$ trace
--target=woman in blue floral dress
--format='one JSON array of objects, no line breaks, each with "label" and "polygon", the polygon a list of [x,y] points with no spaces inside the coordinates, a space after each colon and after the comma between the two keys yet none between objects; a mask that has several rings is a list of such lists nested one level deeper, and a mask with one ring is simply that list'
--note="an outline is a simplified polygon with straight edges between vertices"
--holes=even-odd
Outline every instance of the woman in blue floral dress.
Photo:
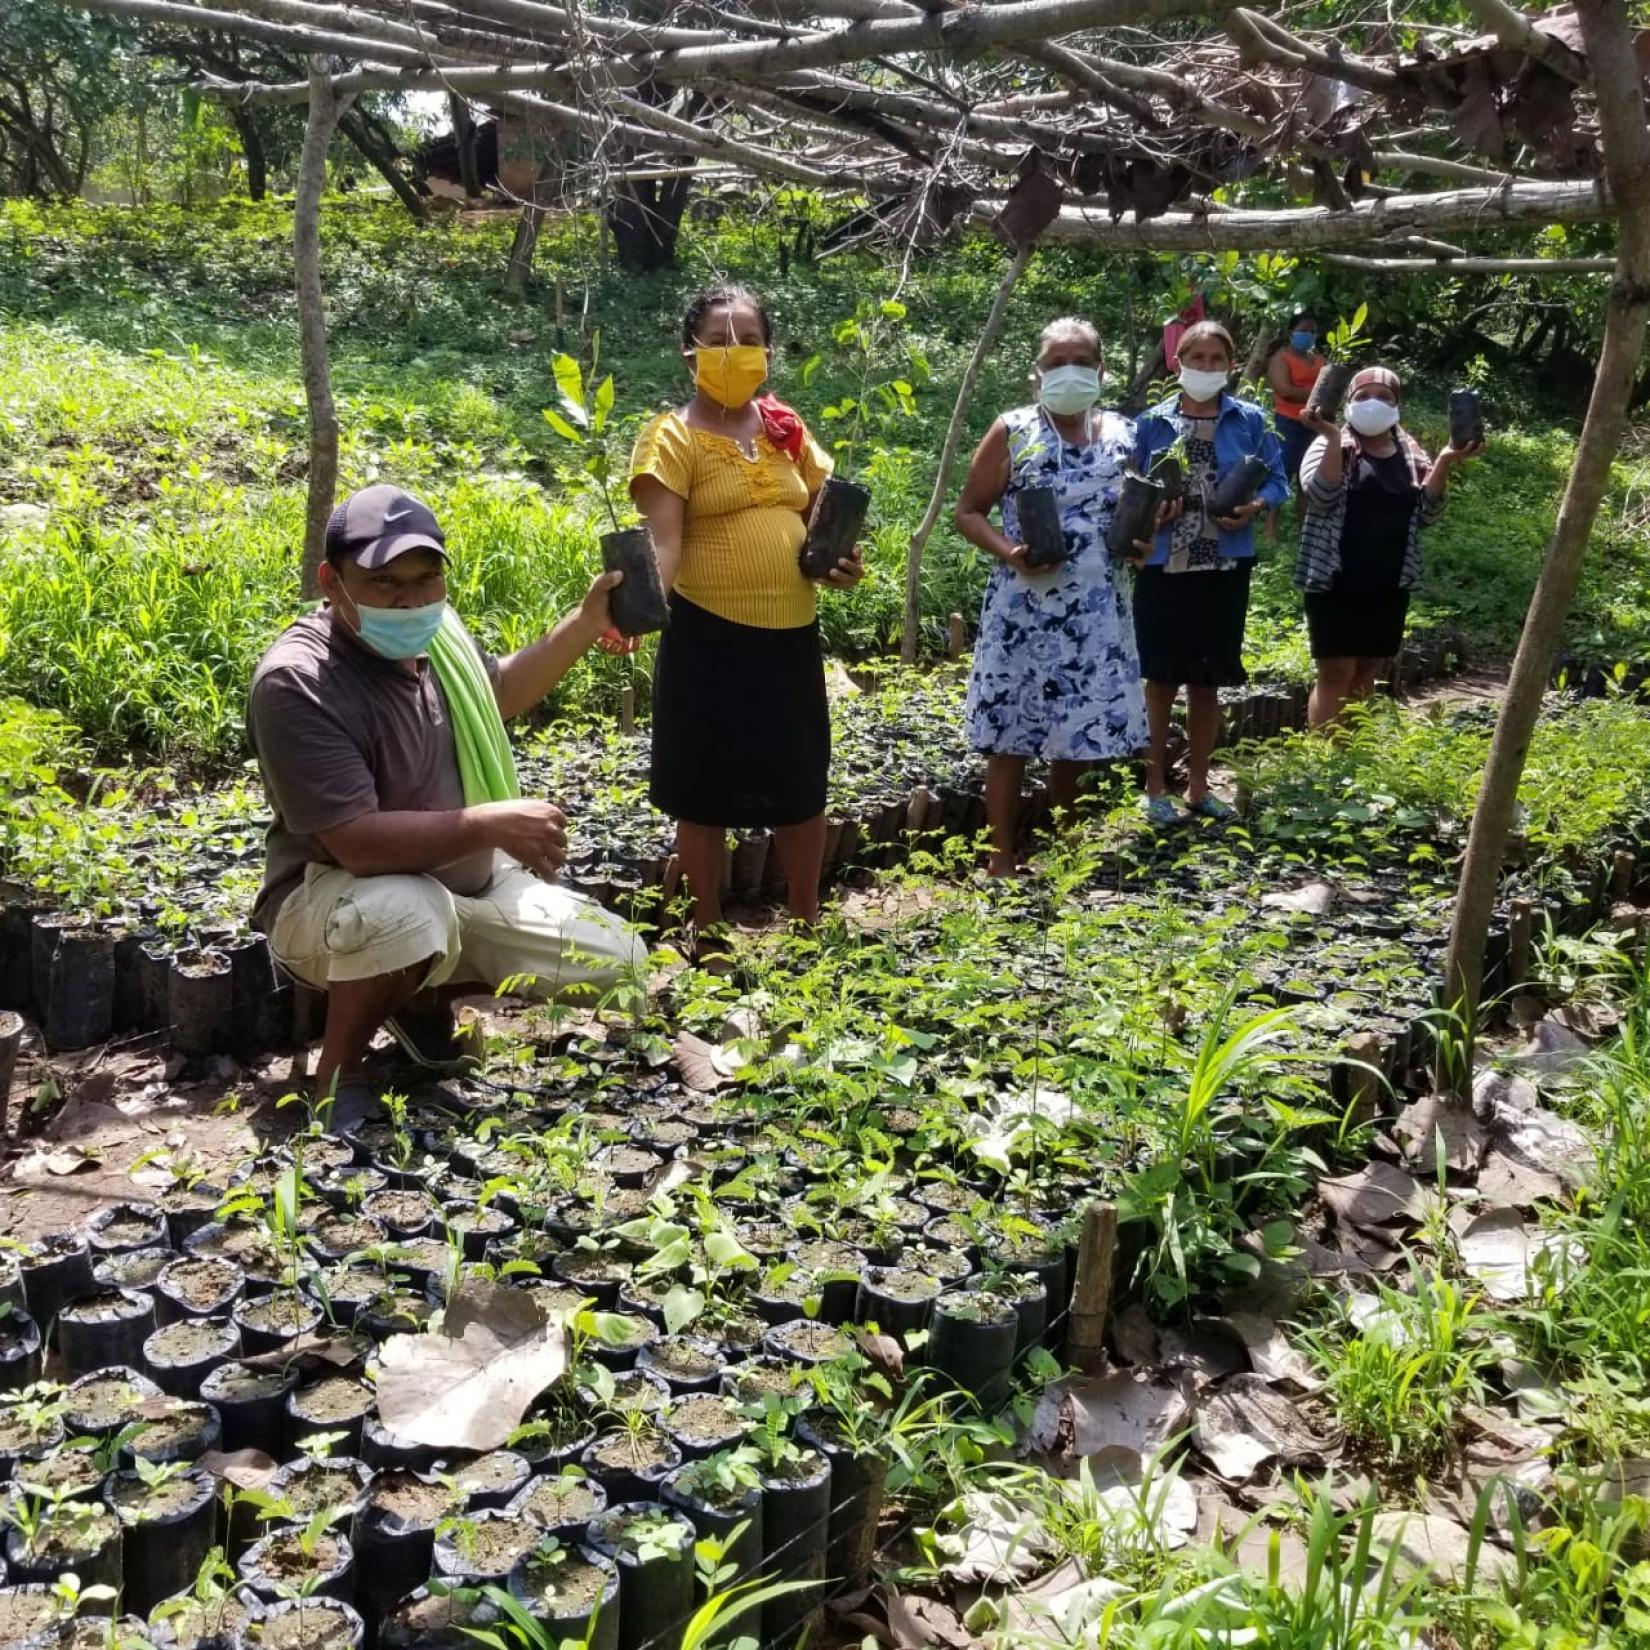
[{"label": "woman in blue floral dress", "polygon": [[[1103,541],[1135,439],[1131,421],[1097,407],[1102,366],[1098,331],[1088,322],[1066,317],[1045,327],[1033,376],[1038,403],[1006,412],[992,424],[975,454],[953,518],[962,536],[997,560],[984,600],[967,699],[969,742],[988,756],[986,798],[991,844],[990,875],[1010,875],[1025,764],[1029,758],[1048,760],[1050,801],[1070,813],[1081,777],[1091,764],[1128,756],[1146,743],[1144,698],[1127,595]],[[1066,558],[1050,567],[1031,567],[1022,539],[1016,498],[1032,485],[1056,490]],[[990,520],[991,509],[1000,506],[1001,531]]]}]

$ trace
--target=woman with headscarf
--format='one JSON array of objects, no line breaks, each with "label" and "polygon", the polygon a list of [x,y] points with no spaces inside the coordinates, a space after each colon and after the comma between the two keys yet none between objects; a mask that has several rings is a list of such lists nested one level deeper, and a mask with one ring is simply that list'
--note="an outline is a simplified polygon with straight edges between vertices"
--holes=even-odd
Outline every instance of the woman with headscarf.
[{"label": "woman with headscarf", "polygon": [[[1104,540],[1135,438],[1131,421],[1098,405],[1103,367],[1098,330],[1088,321],[1066,316],[1044,327],[1032,376],[1036,403],[1007,411],[991,424],[974,457],[953,517],[960,534],[996,560],[985,597],[967,697],[969,743],[987,756],[986,804],[991,847],[988,871],[995,876],[1012,873],[1021,790],[1027,759],[1048,760],[1050,802],[1069,813],[1082,775],[1093,763],[1128,757],[1145,742],[1144,704],[1127,595]],[[1031,486],[1055,490],[1065,558],[1044,567],[1030,562],[1022,539],[1017,499]],[[1001,530],[989,518],[994,506],[1001,512]]]},{"label": "woman with headscarf", "polygon": [[1442,514],[1448,477],[1457,464],[1482,452],[1482,442],[1460,449],[1447,445],[1433,461],[1401,425],[1401,382],[1391,369],[1370,366],[1356,374],[1349,389],[1345,428],[1308,410],[1302,420],[1317,435],[1301,464],[1303,514],[1295,583],[1302,589],[1316,674],[1308,711],[1313,728],[1332,724],[1349,701],[1369,698],[1380,665],[1400,651],[1410,594],[1421,572],[1420,532]]}]

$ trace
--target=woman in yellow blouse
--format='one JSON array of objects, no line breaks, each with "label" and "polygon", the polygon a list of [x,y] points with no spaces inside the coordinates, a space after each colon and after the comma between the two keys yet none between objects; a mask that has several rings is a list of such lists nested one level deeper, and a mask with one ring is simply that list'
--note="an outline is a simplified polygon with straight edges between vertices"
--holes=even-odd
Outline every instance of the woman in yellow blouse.
[{"label": "woman in yellow blouse", "polygon": [[[824,848],[830,728],[813,584],[798,566],[808,512],[832,465],[793,410],[756,393],[772,369],[771,324],[759,299],[741,287],[717,286],[695,296],[683,317],[680,348],[696,389],[685,406],[654,418],[639,436],[633,456],[631,494],[651,529],[672,618],[659,646],[653,686],[651,800],[677,821],[677,850],[700,933],[718,923],[726,834],[730,827],[771,827],[795,918],[815,921]],[[820,581],[841,589],[859,582],[864,569],[857,550]]]}]

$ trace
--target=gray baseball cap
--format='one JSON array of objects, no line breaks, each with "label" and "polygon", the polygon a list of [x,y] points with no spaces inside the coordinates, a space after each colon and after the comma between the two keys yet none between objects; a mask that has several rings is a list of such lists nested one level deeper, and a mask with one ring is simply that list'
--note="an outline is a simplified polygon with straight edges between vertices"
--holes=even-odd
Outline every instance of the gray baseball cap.
[{"label": "gray baseball cap", "polygon": [[373,570],[383,567],[407,551],[426,548],[446,557],[444,536],[431,509],[421,501],[402,490],[387,484],[378,484],[357,491],[333,509],[325,533],[325,552],[330,561],[353,559],[364,569]]}]

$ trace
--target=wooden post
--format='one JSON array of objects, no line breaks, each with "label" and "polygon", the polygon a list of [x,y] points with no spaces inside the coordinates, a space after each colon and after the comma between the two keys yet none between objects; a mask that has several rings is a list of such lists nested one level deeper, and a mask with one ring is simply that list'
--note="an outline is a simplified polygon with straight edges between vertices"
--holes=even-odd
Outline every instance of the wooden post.
[{"label": "wooden post", "polygon": [[1511,901],[1509,915],[1509,946],[1507,967],[1509,984],[1515,986],[1523,984],[1528,979],[1533,927],[1533,906],[1528,898],[1518,898]]},{"label": "wooden post", "polygon": [[351,97],[336,95],[331,82],[332,64],[315,57],[308,64],[310,98],[294,200],[293,243],[301,369],[309,417],[309,462],[301,591],[307,600],[320,596],[318,569],[324,553],[325,530],[335,499],[340,428],[331,389],[324,300],[320,274],[319,219],[329,145]]},{"label": "wooden post", "polygon": [[12,1011],[0,1011],[0,1141],[7,1136],[8,1100],[24,1026],[22,1015]]},{"label": "wooden post", "polygon": [[1376,1033],[1362,1032],[1349,1037],[1345,1050],[1346,1061],[1359,1063],[1348,1067],[1348,1090],[1350,1114],[1357,1123],[1370,1122],[1383,1111],[1382,1098],[1383,1082],[1381,1073],[1382,1045],[1380,1037]]},{"label": "wooden post", "polygon": [[1073,1363],[1086,1373],[1096,1373],[1107,1361],[1104,1346],[1112,1292],[1118,1218],[1115,1204],[1098,1200],[1090,1203],[1085,1210],[1071,1301],[1068,1334],[1068,1352]]},{"label": "wooden post", "polygon": [[621,693],[619,716],[619,728],[622,733],[627,735],[634,732],[635,724],[635,691],[633,686],[626,684]]},{"label": "wooden post", "polygon": [[[1640,72],[1634,59],[1628,10],[1621,0],[1579,0],[1575,8],[1594,85],[1604,171],[1617,217],[1617,274],[1611,288],[1597,367],[1572,467],[1526,617],[1485,765],[1462,862],[1444,973],[1443,1003],[1462,1010],[1469,1036],[1475,1023],[1486,941],[1499,888],[1504,848],[1512,828],[1520,779],[1561,635],[1583,566],[1585,553],[1627,420],[1650,316],[1650,141]],[[1463,1072],[1472,1071],[1469,1046]]]},{"label": "wooden post", "polygon": [[947,658],[954,660],[960,658],[966,648],[967,637],[965,620],[960,613],[954,612],[949,616]]}]

